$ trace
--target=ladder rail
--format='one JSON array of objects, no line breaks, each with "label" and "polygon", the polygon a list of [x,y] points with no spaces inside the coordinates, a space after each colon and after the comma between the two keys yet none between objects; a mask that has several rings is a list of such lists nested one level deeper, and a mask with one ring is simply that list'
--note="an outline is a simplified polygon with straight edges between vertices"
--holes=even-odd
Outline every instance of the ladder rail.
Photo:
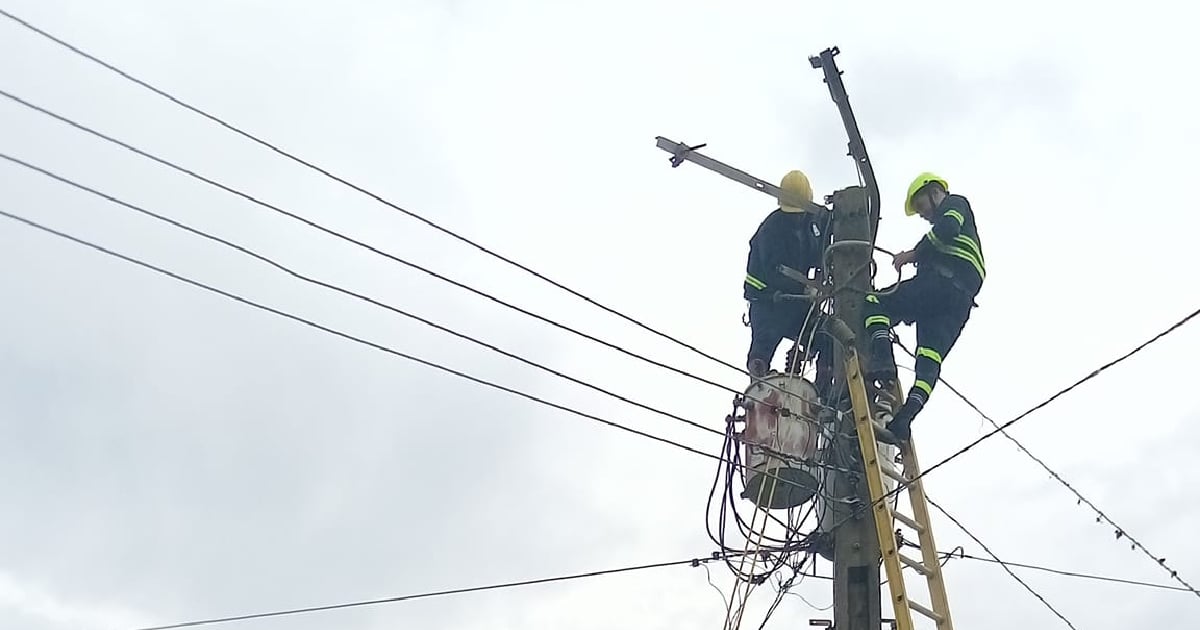
[{"label": "ladder rail", "polygon": [[893,515],[888,503],[884,498],[883,474],[879,461],[879,456],[865,383],[856,351],[852,348],[847,348],[845,360],[848,386],[850,393],[858,441],[863,457],[876,531],[892,601],[897,630],[914,630],[910,608],[896,538],[892,531]]},{"label": "ladder rail", "polygon": [[[954,630],[940,560],[937,555],[937,550],[921,474],[921,470],[913,441],[911,439],[901,445],[900,454],[903,467],[904,487],[908,495],[912,513],[912,520],[921,526],[915,529],[925,570],[924,574],[931,602],[932,608],[926,616],[934,619],[938,630]],[[903,393],[898,382],[893,382],[891,397],[898,405],[903,399]]]},{"label": "ladder rail", "polygon": [[919,477],[920,469],[917,455],[910,439],[901,449],[906,478],[916,480],[908,484],[907,488],[914,519],[924,527],[917,531],[923,562],[929,572],[926,578],[933,610],[941,617],[937,622],[938,630],[952,630],[953,627],[941,564],[938,556],[931,525],[931,521],[922,481]]},{"label": "ladder rail", "polygon": [[[899,489],[907,492],[912,510],[912,518],[890,508],[883,483],[885,473],[880,463],[871,403],[857,351],[851,346],[846,348],[845,367],[859,445],[863,459],[876,529],[894,611],[896,630],[914,630],[912,612],[917,612],[934,621],[938,630],[953,630],[945,583],[932,529],[927,501],[920,475],[920,467],[913,443],[910,439],[900,447],[903,475],[887,475],[897,481]],[[909,599],[903,573],[904,564],[912,565],[925,578],[930,598],[930,608]],[[921,562],[900,555],[893,529],[896,521],[906,525],[917,532]],[[903,399],[899,384],[895,383],[890,394],[897,404]]]}]

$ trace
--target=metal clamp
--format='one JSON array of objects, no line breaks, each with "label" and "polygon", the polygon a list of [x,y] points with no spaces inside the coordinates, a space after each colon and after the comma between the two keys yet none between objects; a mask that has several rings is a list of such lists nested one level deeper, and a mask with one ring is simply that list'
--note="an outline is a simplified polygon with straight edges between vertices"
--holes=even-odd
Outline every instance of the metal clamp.
[{"label": "metal clamp", "polygon": [[676,148],[672,152],[672,156],[670,159],[670,163],[673,169],[679,166],[687,159],[688,154],[699,149],[706,147],[706,142],[692,146],[682,145]]}]

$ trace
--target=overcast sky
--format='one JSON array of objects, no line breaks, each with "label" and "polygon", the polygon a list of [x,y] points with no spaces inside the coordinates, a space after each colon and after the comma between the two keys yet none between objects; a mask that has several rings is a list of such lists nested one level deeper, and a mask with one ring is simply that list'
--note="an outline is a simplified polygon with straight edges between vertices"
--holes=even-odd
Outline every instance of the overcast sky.
[{"label": "overcast sky", "polygon": [[[955,3],[855,3],[854,11],[792,2],[520,1],[193,2],[4,0],[0,7],[367,188],[738,365],[750,335],[740,322],[746,243],[772,200],[690,164],[671,170],[654,136],[709,144],[706,153],[773,181],[794,167],[807,171],[819,196],[856,182],[837,111],[807,57],[833,44],[884,193],[880,245],[905,250],[927,227],[902,213],[904,187],[919,170],[936,170],[973,203],[988,261],[988,284],[942,374],[997,419],[1004,421],[1194,310],[1194,148],[1200,141],[1193,63],[1199,51],[1187,9],[1149,1],[1111,11],[1015,1],[984,12]],[[0,505],[0,628],[110,629],[516,580],[708,555],[703,513],[713,461],[528,402],[241,305],[8,221],[0,222]],[[3,19],[0,23],[0,88],[388,251],[622,346],[740,389],[738,374],[664,342],[198,117]],[[0,102],[0,150],[278,258],[302,272],[359,291],[629,396],[720,429],[730,395],[587,342],[162,167],[8,101]],[[1200,584],[1195,468],[1200,405],[1189,391],[1200,328],[1186,328],[1017,425],[1012,433],[1193,584]],[[313,287],[237,253],[7,163],[0,165],[0,208],[397,349],[715,453],[721,438],[635,409],[356,300]],[[687,567],[231,625],[249,630],[717,628],[725,608],[700,569]],[[927,491],[1004,559],[1155,582],[1169,579],[1008,442],[996,437],[928,478]],[[1195,595],[1021,572],[1082,630],[1197,626],[1200,604]],[[998,567],[960,559],[946,568],[952,610],[962,628],[1059,627],[1060,622]],[[943,388],[914,426],[924,463],[939,461],[991,427]],[[788,597],[771,624],[788,628],[831,615]],[[984,554],[948,521],[937,522],[939,547]],[[828,582],[807,582],[795,590],[818,607],[832,603]],[[760,592],[746,617],[755,628],[770,597]],[[728,593],[733,576],[714,564],[713,581]]]}]

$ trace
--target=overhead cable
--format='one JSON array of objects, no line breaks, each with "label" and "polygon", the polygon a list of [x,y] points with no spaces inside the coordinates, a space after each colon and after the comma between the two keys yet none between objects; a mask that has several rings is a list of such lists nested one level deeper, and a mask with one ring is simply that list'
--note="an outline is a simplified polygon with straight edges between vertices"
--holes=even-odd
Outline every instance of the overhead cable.
[{"label": "overhead cable", "polygon": [[[1061,576],[1133,586],[1180,592],[1185,593],[1191,593],[1188,588],[1180,586],[1119,578],[1079,572],[1069,571],[1042,566],[1008,561],[1002,562],[1009,567],[1021,568],[1043,572]],[[976,556],[959,551],[940,553],[944,560],[963,559],[991,563],[998,563],[995,559]]]},{"label": "overhead cable", "polygon": [[688,565],[695,567],[720,559],[717,554],[707,557],[640,565],[535,579],[419,593],[341,603],[203,619],[149,627],[138,628],[135,630],[172,630],[256,619],[289,616],[336,610],[402,602],[443,596],[473,593],[561,582],[662,568]]},{"label": "overhead cable", "polygon": [[1015,580],[1069,627],[1073,630],[1077,630],[1076,626],[1057,609],[1045,599],[1042,595],[1019,576],[986,545],[976,535],[970,531],[957,519],[926,495],[926,501],[952,522],[981,548]]},{"label": "overhead cable", "polygon": [[[25,217],[0,209],[0,216],[86,247],[107,255],[166,276],[172,279],[246,305],[308,326],[321,331],[458,377],[487,387],[508,393],[557,410],[595,421],[610,427],[675,447],[693,454],[717,461],[745,467],[739,462],[730,462],[718,455],[714,455],[676,441],[626,426],[617,422],[559,403],[552,402],[535,395],[468,374],[463,372],[318,323],[295,314],[272,307],[185,276],[53,228],[48,227]],[[759,474],[785,484],[796,485],[794,481],[786,479],[764,470]],[[833,467],[817,462],[807,462],[816,466]]]},{"label": "overhead cable", "polygon": [[[460,281],[455,280],[421,265],[377,248],[365,242],[283,208],[261,200],[251,195],[148,152],[28,101],[0,88],[0,94],[18,104],[56,119],[73,127],[200,181],[235,195],[260,206],[407,267],[426,274],[438,280],[480,296],[504,307],[639,360],[696,381],[739,395],[742,391],[626,349],[615,344],[540,314],[516,305]],[[5,13],[0,8],[0,15]]]},{"label": "overhead cable", "polygon": [[7,11],[0,9],[0,14],[36,34],[168,100],[282,156],[356,191],[392,209],[400,212],[495,259],[521,270],[588,303],[705,358],[746,375],[746,370],[703,351],[694,346],[604,304],[519,262],[495,252],[479,243],[438,224],[424,216],[405,208],[365,188],[351,182],[311,162],[301,158],[277,146],[183,100],[103,60]]},{"label": "overhead cable", "polygon": [[[128,202],[109,194],[59,175],[49,170],[1,152],[0,158],[33,171],[40,173],[55,180],[177,228],[230,248],[278,269],[304,282],[363,300],[372,305],[414,320],[438,330],[483,347],[571,382],[588,388],[631,405],[717,435],[726,436],[727,432],[717,431],[692,420],[632,399],[579,378],[571,376],[473,337],[355,291],[304,275],[279,262],[246,247]],[[798,461],[794,457],[766,446],[761,446],[762,451],[789,461]],[[741,464],[731,459],[733,467],[741,468]],[[826,464],[811,462],[804,462],[828,468]]]},{"label": "overhead cable", "polygon": [[[951,461],[963,455],[985,440],[1007,429],[1019,421],[1025,418],[1106,371],[1136,355],[1151,345],[1177,330],[1200,315],[1200,309],[1196,309],[1149,339],[1143,342],[1128,352],[1098,367],[1085,376],[1019,415],[973,441],[939,462],[928,468],[908,482],[922,478]],[[1168,566],[1165,557],[1159,557],[1152,553],[1140,542],[1132,538],[1123,530],[1118,527],[1116,536],[1129,538],[1131,543],[1167,571],[1171,578],[1186,587],[1196,596],[1200,598],[1200,591],[1179,576],[1177,571]],[[881,500],[902,490],[901,486],[886,495]],[[1111,519],[1107,519],[1110,524],[1116,527]],[[856,512],[866,508],[862,505]]]},{"label": "overhead cable", "polygon": [[[507,258],[420,215],[391,202],[368,190],[352,183],[312,163],[302,159],[276,146],[186,102],[53,35],[10,12],[0,9],[0,14],[35,33],[77,54],[114,72],[122,77],[273,151],[394,209],[423,222],[435,229],[473,247],[486,254],[522,270],[633,324],[714,361],[743,373],[743,369],[701,351],[693,346],[655,329],[631,317],[604,305],[587,296],[511,259]],[[975,441],[949,458],[926,470],[923,474],[927,474],[941,465],[966,452],[980,442],[1007,427],[1111,366],[1140,351],[1140,347],[1129,354],[1098,370],[1074,385],[1060,392],[1043,403]],[[609,343],[571,329],[482,293],[474,291],[501,304],[565,329],[622,352],[678,373],[738,393],[737,391],[714,382],[705,380],[667,365],[636,355]],[[1117,529],[1118,536],[1130,538],[1131,543],[1166,569],[1174,579],[1185,585],[1189,591],[1200,596],[1200,592],[1178,577],[1177,572],[1166,565],[1165,558],[1158,558],[1080,494],[1072,489],[1081,501],[1085,502],[1107,522]],[[470,287],[465,287],[422,268],[417,268],[434,276],[473,291]],[[153,159],[151,156],[100,134],[96,134]],[[1043,463],[1037,460],[1064,485],[1070,486]],[[1198,314],[1199,309],[1177,324],[1172,330]],[[320,227],[303,219],[299,219],[316,227]]]},{"label": "overhead cable", "polygon": [[[1034,454],[1018,440],[1002,428],[997,422],[984,412],[972,401],[943,378],[939,378],[941,383],[1008,439],[1023,453],[1040,466],[1055,480],[1077,497],[1077,504],[1084,504],[1096,514],[1097,522],[1102,521],[1114,528],[1114,533],[1117,540],[1124,538],[1129,540],[1132,546],[1154,561],[1167,571],[1171,577],[1185,585],[1185,590],[1195,593],[1196,589],[1179,579],[1176,571],[1166,565],[1166,559],[1157,557],[1109,516],[1040,458]],[[915,357],[903,344],[898,344],[909,355]],[[1154,342],[1157,337],[1144,345]]]},{"label": "overhead cable", "polygon": [[[959,450],[873,501],[862,503],[831,525],[831,529],[836,529],[847,522],[904,491],[911,484],[951,461],[963,455],[985,440],[1001,432],[1102,373],[1139,353],[1152,344],[1177,330],[1200,314],[1199,308],[1123,355],[1097,368],[1074,383],[1064,388],[1016,417],[970,443]],[[1172,579],[1186,587],[1188,591],[1200,597],[1200,592],[1181,578],[1175,570],[1168,568],[1165,557],[1154,560],[1168,571]],[[1135,546],[1139,546],[1143,552],[1154,558],[1140,543],[1131,540]]]},{"label": "overhead cable", "polygon": [[49,170],[16,157],[0,152],[0,158],[33,171],[40,173],[57,181],[205,239],[218,243],[280,270],[304,282],[359,299],[370,304],[444,332],[568,381],[588,388],[631,405],[717,435],[726,434],[683,417],[631,399],[576,377],[564,373],[428,319],[408,312],[396,306],[381,302],[371,297],[303,274],[271,258],[239,244],[196,228],[166,216],[128,202],[109,194],[59,175]]}]

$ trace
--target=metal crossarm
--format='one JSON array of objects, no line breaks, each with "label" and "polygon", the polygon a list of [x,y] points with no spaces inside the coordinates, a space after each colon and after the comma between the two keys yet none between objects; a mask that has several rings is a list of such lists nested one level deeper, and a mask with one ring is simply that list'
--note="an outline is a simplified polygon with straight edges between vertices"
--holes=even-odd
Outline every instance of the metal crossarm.
[{"label": "metal crossarm", "polygon": [[656,140],[656,146],[672,155],[671,161],[672,167],[677,167],[685,161],[689,161],[756,190],[763,192],[781,201],[785,201],[790,205],[818,213],[829,213],[829,208],[793,196],[778,187],[741,170],[699,153],[695,150],[707,145],[690,146],[659,136]]}]

